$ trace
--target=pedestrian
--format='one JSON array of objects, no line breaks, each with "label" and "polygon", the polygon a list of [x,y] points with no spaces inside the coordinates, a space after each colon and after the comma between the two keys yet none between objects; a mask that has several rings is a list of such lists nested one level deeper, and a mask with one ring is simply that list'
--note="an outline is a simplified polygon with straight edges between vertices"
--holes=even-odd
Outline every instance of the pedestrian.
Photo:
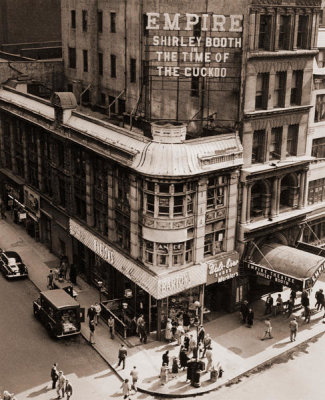
[{"label": "pedestrian", "polygon": [[128,399],[130,394],[130,386],[129,381],[130,380],[126,379],[122,382],[121,389],[122,387],[123,399]]},{"label": "pedestrian", "polygon": [[305,316],[307,312],[306,308],[310,306],[310,301],[308,296],[308,292],[304,290],[302,293],[301,298],[301,304],[304,308],[304,314]]},{"label": "pedestrian", "polygon": [[308,306],[306,307],[305,308],[305,312],[304,314],[305,318],[304,322],[305,320],[305,323],[309,323],[310,322],[311,312],[310,307]]},{"label": "pedestrian", "polygon": [[184,331],[187,332],[189,331],[190,325],[190,318],[187,312],[186,311],[183,315],[183,323]]},{"label": "pedestrian", "polygon": [[99,305],[96,301],[94,308],[95,308],[95,313],[96,311],[94,318],[95,324],[98,325],[99,320],[101,312],[101,308],[100,303]]},{"label": "pedestrian", "polygon": [[[140,314],[139,318],[137,319],[136,326],[137,324],[136,332],[139,337],[140,335],[140,331],[139,327],[140,327],[143,321],[144,316],[142,315],[144,314]],[[140,339],[141,341],[141,336]]]},{"label": "pedestrian", "polygon": [[289,318],[291,315],[293,311],[294,307],[294,299],[290,297],[290,299],[288,301],[288,314],[287,318]]},{"label": "pedestrian", "polygon": [[200,358],[201,358],[201,356],[203,352],[203,346],[202,342],[198,342],[196,346],[194,347],[193,352],[193,357],[197,359]]},{"label": "pedestrian", "polygon": [[242,322],[243,323],[245,324],[247,320],[248,308],[248,304],[247,300],[243,300],[240,307],[240,311]]},{"label": "pedestrian", "polygon": [[168,366],[169,364],[169,351],[167,350],[162,356],[162,365],[164,365],[164,364]]},{"label": "pedestrian", "polygon": [[296,292],[293,288],[292,290],[291,288],[290,299],[292,299],[293,305],[295,304],[296,296]]},{"label": "pedestrian", "polygon": [[171,342],[173,338],[172,331],[172,327],[171,318],[170,320],[168,317],[166,326],[165,331],[165,337],[166,341]]},{"label": "pedestrian", "polygon": [[75,265],[75,264],[72,263],[70,266],[70,279],[71,283],[76,284],[77,284],[77,269]]},{"label": "pedestrian", "polygon": [[113,317],[111,316],[110,316],[107,323],[108,325],[109,330],[111,338],[112,339],[114,339],[115,335],[115,321]]},{"label": "pedestrian", "polygon": [[140,342],[142,339],[142,343],[146,344],[147,342],[147,332],[146,323],[144,319],[143,320],[143,321],[139,328],[140,330],[141,337]]},{"label": "pedestrian", "polygon": [[94,305],[92,305],[88,308],[87,315],[89,319],[90,320],[94,320],[96,313],[96,311]]},{"label": "pedestrian", "polygon": [[69,400],[72,395],[73,391],[72,386],[68,379],[66,379],[66,381],[65,392],[67,396],[67,400]]},{"label": "pedestrian", "polygon": [[55,389],[57,380],[58,380],[58,376],[57,363],[54,363],[51,369],[52,388],[53,389]]},{"label": "pedestrian", "polygon": [[203,347],[204,345],[203,352],[201,358],[204,358],[206,353],[207,348],[211,345],[212,341],[210,336],[211,335],[207,334],[206,335],[203,342]]},{"label": "pedestrian", "polygon": [[200,325],[200,327],[198,333],[198,341],[203,343],[205,335],[205,330],[203,326],[204,325]]},{"label": "pedestrian", "polygon": [[177,344],[180,345],[182,344],[182,339],[185,333],[183,326],[179,323],[178,324],[175,335],[177,340]]},{"label": "pedestrian", "polygon": [[176,329],[177,331],[177,325],[178,325],[176,320],[174,319],[172,322],[172,338],[175,339]]},{"label": "pedestrian", "polygon": [[131,370],[130,375],[132,379],[131,389],[133,389],[136,393],[137,391],[138,374],[138,369],[137,371],[136,366],[134,366],[132,372]]},{"label": "pedestrian", "polygon": [[66,279],[67,270],[67,266],[66,257],[64,256],[60,264],[59,272],[60,276],[60,278],[65,279]]},{"label": "pedestrian", "polygon": [[94,339],[95,326],[95,322],[94,320],[90,320],[89,323],[90,334],[89,339],[90,344],[95,344]]},{"label": "pedestrian", "polygon": [[182,345],[180,351],[179,355],[180,367],[181,368],[184,370],[187,366],[188,360],[189,362],[189,357],[187,356],[185,347],[183,346]]},{"label": "pedestrian", "polygon": [[248,310],[247,317],[247,327],[251,328],[253,324],[254,318],[254,313],[252,309],[253,308],[249,308]]},{"label": "pedestrian", "polygon": [[269,318],[266,318],[265,321],[265,329],[263,338],[260,340],[264,340],[268,338],[270,339],[273,338],[272,333],[272,329],[271,322]]},{"label": "pedestrian", "polygon": [[172,376],[173,378],[177,376],[175,375],[178,374],[179,367],[177,357],[173,357],[172,366]]},{"label": "pedestrian", "polygon": [[118,368],[121,364],[122,363],[123,365],[123,369],[125,369],[125,364],[127,355],[127,351],[124,345],[125,344],[121,344],[121,346],[118,353],[118,357],[119,361],[118,364]]},{"label": "pedestrian", "polygon": [[278,293],[278,296],[276,300],[276,315],[282,313],[283,313],[283,300],[280,293],[279,295]]},{"label": "pedestrian", "polygon": [[53,289],[54,287],[54,275],[52,269],[51,269],[48,274],[47,279],[48,289]]},{"label": "pedestrian", "polygon": [[296,340],[296,336],[298,329],[298,324],[296,318],[294,318],[290,321],[289,325],[290,331],[290,341],[292,342]]},{"label": "pedestrian", "polygon": [[317,310],[318,311],[322,310],[322,309],[324,305],[324,298],[323,289],[319,289],[316,293],[315,295],[316,301],[315,307]]},{"label": "pedestrian", "polygon": [[63,376],[63,371],[59,371],[58,379],[57,384],[57,389],[56,389],[59,400],[60,399],[62,394],[62,398],[64,398],[65,385],[65,381],[66,381],[64,374]]},{"label": "pedestrian", "polygon": [[209,346],[206,351],[207,364],[206,371],[206,372],[210,371],[210,370],[212,367],[213,361],[213,357],[212,348],[213,347]]},{"label": "pedestrian", "polygon": [[168,383],[169,377],[169,366],[165,364],[163,364],[161,368],[160,374],[159,378],[160,376],[161,381],[161,385]]},{"label": "pedestrian", "polygon": [[189,348],[190,338],[188,333],[186,333],[184,337],[184,347],[187,352],[189,351]]},{"label": "pedestrian", "polygon": [[273,300],[273,296],[272,298],[271,294],[268,294],[268,295],[265,301],[265,310],[264,315],[271,314],[272,312]]},{"label": "pedestrian", "polygon": [[6,390],[4,390],[3,395],[3,400],[15,400],[13,399],[14,397],[14,393],[10,393]]},{"label": "pedestrian", "polygon": [[193,352],[196,347],[197,342],[195,338],[194,338],[192,334],[190,334],[189,347],[189,352],[190,352],[194,353]]}]

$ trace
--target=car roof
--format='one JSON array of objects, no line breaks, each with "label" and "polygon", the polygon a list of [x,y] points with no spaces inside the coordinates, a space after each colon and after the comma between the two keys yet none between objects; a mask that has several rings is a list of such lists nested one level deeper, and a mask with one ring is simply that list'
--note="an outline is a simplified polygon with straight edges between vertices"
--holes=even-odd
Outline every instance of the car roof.
[{"label": "car roof", "polygon": [[20,262],[22,262],[22,260],[18,253],[13,251],[6,251],[2,253],[8,258],[14,258],[18,260]]},{"label": "car roof", "polygon": [[73,307],[79,306],[79,303],[75,300],[68,294],[62,289],[56,289],[52,290],[42,291],[40,294],[45,298],[54,306],[59,309]]}]

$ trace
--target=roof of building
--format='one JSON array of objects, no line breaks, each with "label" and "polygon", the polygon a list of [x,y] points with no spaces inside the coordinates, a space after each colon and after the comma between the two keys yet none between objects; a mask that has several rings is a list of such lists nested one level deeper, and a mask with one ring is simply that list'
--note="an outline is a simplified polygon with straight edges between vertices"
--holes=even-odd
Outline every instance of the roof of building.
[{"label": "roof of building", "polygon": [[[242,147],[238,135],[234,133],[221,134],[198,139],[182,140],[179,129],[184,129],[172,123],[165,126],[159,125],[159,134],[153,135],[154,140],[134,133],[98,119],[73,111],[65,120],[64,127],[94,138],[108,145],[107,156],[127,165],[136,171],[151,176],[181,177],[207,173],[225,168],[243,164]],[[54,120],[54,106],[48,102],[27,94],[18,92],[10,88],[2,88],[0,92],[0,100],[4,101]],[[56,93],[52,103],[59,102],[59,107],[71,109],[75,101],[73,93]],[[175,126],[175,132],[171,129]]]},{"label": "roof of building", "polygon": [[58,309],[62,308],[75,307],[79,305],[79,303],[75,300],[68,294],[62,289],[56,289],[52,290],[49,290],[41,292],[42,297],[43,296],[52,304]]}]

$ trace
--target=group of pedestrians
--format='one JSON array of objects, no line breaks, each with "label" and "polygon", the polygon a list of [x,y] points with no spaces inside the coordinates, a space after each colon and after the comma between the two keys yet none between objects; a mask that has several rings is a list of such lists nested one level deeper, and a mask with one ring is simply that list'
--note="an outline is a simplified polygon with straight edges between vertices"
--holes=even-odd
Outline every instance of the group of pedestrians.
[{"label": "group of pedestrians", "polygon": [[123,399],[128,399],[131,394],[131,392],[136,393],[137,391],[137,384],[139,377],[138,371],[136,367],[137,366],[134,366],[130,373],[131,379],[131,384],[129,380],[130,379],[124,379],[121,386],[123,395]]},{"label": "group of pedestrians", "polygon": [[10,391],[5,390],[4,389],[3,396],[2,398],[0,393],[0,400],[16,400],[15,394],[13,393],[8,392]]},{"label": "group of pedestrians", "polygon": [[64,375],[62,370],[58,371],[58,364],[54,363],[51,369],[52,389],[56,389],[56,390],[58,397],[56,398],[60,399],[65,397],[66,394],[68,400],[71,398],[73,391],[72,386],[70,382]]},{"label": "group of pedestrians", "polygon": [[248,328],[252,328],[254,320],[254,312],[251,306],[250,307],[247,300],[243,300],[241,304],[240,309],[241,320],[244,325],[245,323]]}]

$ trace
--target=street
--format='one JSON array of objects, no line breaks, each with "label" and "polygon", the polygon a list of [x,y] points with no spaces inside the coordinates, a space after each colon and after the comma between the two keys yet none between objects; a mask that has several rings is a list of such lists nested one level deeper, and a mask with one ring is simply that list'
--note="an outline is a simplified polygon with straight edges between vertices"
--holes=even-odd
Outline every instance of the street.
[{"label": "street", "polygon": [[57,362],[67,378],[71,381],[74,391],[73,399],[102,399],[107,398],[120,387],[120,381],[100,357],[86,342],[81,336],[60,340],[52,340],[41,323],[34,318],[32,311],[32,301],[37,298],[38,292],[34,285],[29,280],[19,281],[6,281],[1,274],[0,279],[1,307],[0,344],[1,363],[0,368],[0,394],[5,390],[16,393],[18,400],[32,398],[36,400],[53,399],[57,397],[55,391],[51,389],[50,378],[50,370],[53,363]]}]

